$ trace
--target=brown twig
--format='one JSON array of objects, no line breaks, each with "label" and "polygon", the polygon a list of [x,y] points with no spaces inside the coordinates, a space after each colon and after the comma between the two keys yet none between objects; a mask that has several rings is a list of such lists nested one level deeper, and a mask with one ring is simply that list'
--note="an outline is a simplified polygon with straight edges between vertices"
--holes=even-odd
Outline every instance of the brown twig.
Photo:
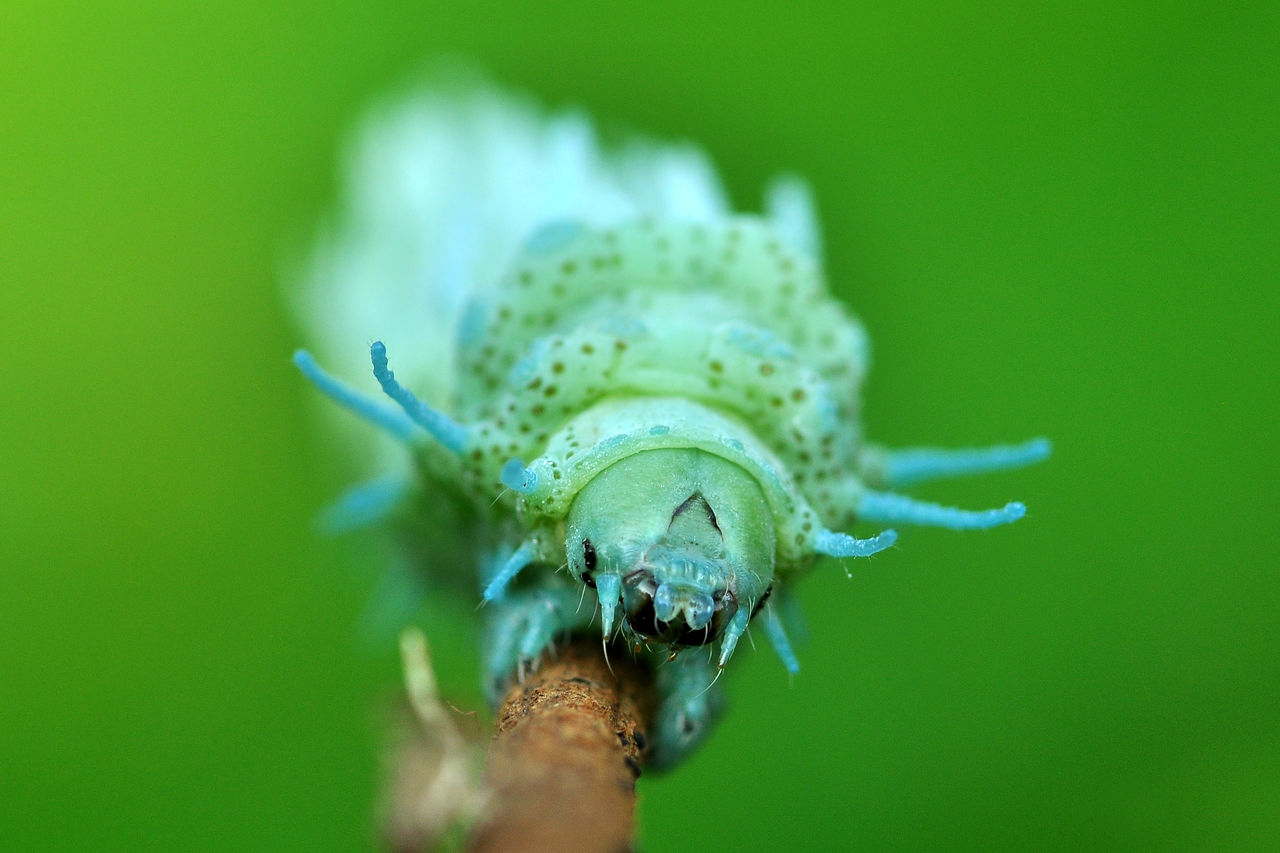
[{"label": "brown twig", "polygon": [[654,703],[652,675],[625,655],[618,655],[610,672],[597,641],[575,640],[521,683],[513,686],[500,706],[486,770],[487,805],[470,843],[472,853],[499,851],[610,851],[629,850],[633,827],[635,784],[646,753],[646,737]]}]

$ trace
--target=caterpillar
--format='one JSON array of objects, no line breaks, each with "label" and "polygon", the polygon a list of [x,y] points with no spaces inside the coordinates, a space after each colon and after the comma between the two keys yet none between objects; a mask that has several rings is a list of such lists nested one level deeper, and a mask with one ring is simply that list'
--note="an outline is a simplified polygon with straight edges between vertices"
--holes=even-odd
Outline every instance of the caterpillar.
[{"label": "caterpillar", "polygon": [[660,696],[650,761],[669,768],[706,737],[720,706],[715,683],[751,623],[762,627],[789,673],[800,668],[783,620],[795,583],[820,557],[867,558],[896,542],[894,526],[859,539],[848,532],[855,523],[985,529],[1023,517],[1022,503],[974,512],[915,500],[896,490],[927,479],[1021,466],[1048,456],[1045,439],[991,448],[890,450],[865,441],[860,428],[860,389],[869,365],[868,339],[858,319],[825,288],[818,220],[805,182],[782,176],[769,187],[761,215],[733,214],[712,166],[698,148],[638,140],[615,152],[602,151],[589,118],[574,112],[547,114],[517,96],[482,88],[419,92],[373,116],[354,147],[346,209],[333,234],[319,245],[299,301],[303,323],[328,356],[342,362],[364,342],[381,401],[326,371],[307,349],[295,353],[295,365],[325,394],[396,441],[393,474],[352,489],[329,512],[337,528],[397,519],[414,532],[402,554],[437,584],[484,603],[483,675],[493,696],[566,635],[588,632],[653,659]]}]

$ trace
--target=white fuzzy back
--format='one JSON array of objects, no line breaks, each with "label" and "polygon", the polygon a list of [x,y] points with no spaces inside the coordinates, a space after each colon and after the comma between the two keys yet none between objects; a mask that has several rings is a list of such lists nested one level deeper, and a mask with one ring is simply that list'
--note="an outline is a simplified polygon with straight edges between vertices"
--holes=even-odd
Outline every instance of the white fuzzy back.
[{"label": "white fuzzy back", "polygon": [[460,91],[418,91],[373,110],[359,126],[346,158],[342,207],[332,227],[318,241],[295,304],[311,345],[328,368],[363,387],[375,388],[368,370],[368,344],[377,338],[386,342],[397,376],[420,396],[436,405],[447,406],[455,324],[467,293],[493,285],[520,244],[542,224],[571,218],[592,225],[608,225],[643,215],[708,222],[729,213],[724,194],[710,161],[696,147],[634,141],[618,153],[602,153],[591,120],[576,110],[545,114],[528,100],[486,87]]}]

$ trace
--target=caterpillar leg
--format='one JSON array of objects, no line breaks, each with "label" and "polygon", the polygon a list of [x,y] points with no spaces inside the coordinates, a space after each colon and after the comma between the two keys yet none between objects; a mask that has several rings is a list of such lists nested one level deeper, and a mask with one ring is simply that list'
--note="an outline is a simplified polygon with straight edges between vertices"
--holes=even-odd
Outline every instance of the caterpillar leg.
[{"label": "caterpillar leg", "polygon": [[580,588],[571,587],[552,577],[547,585],[521,591],[488,604],[487,649],[483,662],[484,678],[492,697],[496,699],[514,675],[519,678],[536,666],[542,655],[558,636],[586,627],[595,612],[591,603],[582,601]]},{"label": "caterpillar leg", "polygon": [[500,601],[505,595],[508,584],[527,566],[534,560],[538,553],[539,542],[535,537],[524,541],[508,558],[494,560],[489,570],[484,573],[484,582],[483,597],[485,601]]},{"label": "caterpillar leg", "polygon": [[799,672],[800,666],[784,624],[780,608],[775,607],[772,602],[764,608],[765,612],[761,618],[767,635],[777,655],[790,675],[794,675]]},{"label": "caterpillar leg", "polygon": [[662,698],[654,723],[652,763],[658,769],[673,766],[696,747],[710,730],[723,704],[715,683],[720,670],[703,655],[692,649],[660,666],[657,673],[658,691]]}]

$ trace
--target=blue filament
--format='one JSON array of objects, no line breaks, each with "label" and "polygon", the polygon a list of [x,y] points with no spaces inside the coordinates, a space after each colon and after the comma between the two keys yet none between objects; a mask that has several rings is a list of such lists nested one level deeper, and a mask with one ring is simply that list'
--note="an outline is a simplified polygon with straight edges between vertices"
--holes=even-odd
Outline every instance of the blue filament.
[{"label": "blue filament", "polygon": [[819,530],[815,538],[814,552],[839,558],[854,557],[866,557],[891,546],[896,541],[897,535],[895,530],[887,529],[873,537],[858,539],[847,534],[828,530]]},{"label": "blue filament", "polygon": [[1001,508],[977,511],[966,510],[920,501],[906,496],[893,493],[868,491],[863,493],[858,509],[859,520],[879,522],[901,522],[959,530],[985,529],[1013,522],[1023,517],[1026,511],[1025,504],[1012,501]]},{"label": "blue filament", "polygon": [[322,369],[308,351],[299,349],[295,352],[293,358],[294,363],[306,378],[321,392],[351,412],[403,441],[412,441],[418,433],[418,427],[404,413],[385,406],[355,390]]},{"label": "blue filament", "polygon": [[411,392],[398,383],[389,367],[385,345],[379,340],[370,347],[374,374],[385,393],[398,403],[411,420],[425,429],[447,449],[460,456],[467,443],[467,429],[446,415],[422,402]]},{"label": "blue filament", "polygon": [[352,531],[383,521],[392,513],[409,491],[412,481],[403,475],[395,474],[358,484],[347,489],[332,503],[322,511],[317,521],[320,528],[327,533],[335,535]]},{"label": "blue filament", "polygon": [[1042,461],[1050,455],[1051,445],[1047,438],[1038,438],[1016,445],[1000,445],[983,448],[944,449],[940,448],[910,448],[885,452],[885,482],[891,486],[898,487],[937,478],[974,474],[1020,467]]},{"label": "blue filament", "polygon": [[505,486],[518,493],[527,495],[532,493],[537,489],[538,483],[537,473],[531,469],[525,467],[519,459],[514,458],[507,461],[500,472],[500,480]]}]

